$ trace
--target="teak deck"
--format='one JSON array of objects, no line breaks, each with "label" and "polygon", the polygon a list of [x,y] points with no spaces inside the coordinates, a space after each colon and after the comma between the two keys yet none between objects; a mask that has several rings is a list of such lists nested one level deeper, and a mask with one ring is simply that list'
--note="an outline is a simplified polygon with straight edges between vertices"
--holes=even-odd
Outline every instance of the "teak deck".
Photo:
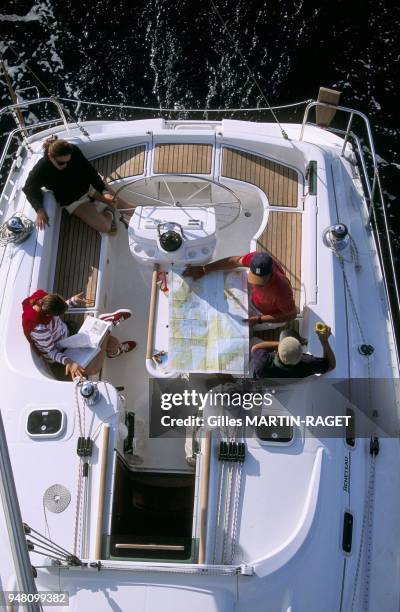
[{"label": "teak deck", "polygon": [[63,210],[61,218],[60,233],[53,290],[67,299],[72,296],[83,291],[86,298],[94,301],[96,296],[101,240],[101,235],[95,230],[88,226],[79,219]]},{"label": "teak deck", "polygon": [[123,150],[114,152],[104,156],[99,157],[91,161],[92,164],[101,175],[107,180],[113,181],[122,178],[144,174],[145,152],[145,146],[136,146]]},{"label": "teak deck", "polygon": [[[223,146],[221,169],[221,176],[251,183],[260,188],[265,194],[271,207],[277,206],[287,208],[287,211],[270,211],[267,225],[257,242],[257,250],[268,250],[283,266],[294,290],[296,305],[300,307],[301,281],[301,252],[302,212],[292,210],[298,206],[298,175],[293,169],[257,155]],[[76,293],[84,290],[88,299],[94,300],[96,295],[101,239],[100,234],[63,210],[54,284],[54,290],[67,298]],[[154,165],[154,173],[166,173],[210,174],[212,170],[213,146],[206,144],[159,144],[155,146]],[[144,146],[136,146],[97,158],[91,162],[106,179],[111,180],[144,174],[146,152]]]},{"label": "teak deck", "polygon": [[226,147],[224,146],[222,160],[221,175],[230,178],[247,182],[255,185],[261,189],[267,196],[270,206],[291,207],[297,207],[298,203],[298,177],[296,172],[292,169],[284,165],[269,160],[258,155]]},{"label": "teak deck", "polygon": [[261,251],[265,250],[271,253],[281,264],[293,288],[296,306],[300,308],[301,286],[301,244],[302,222],[302,214],[298,212],[271,212],[269,214],[267,226],[262,234],[257,241],[257,250]]},{"label": "teak deck", "polygon": [[154,172],[162,174],[167,173],[202,174],[210,174],[212,170],[212,155],[213,149],[212,145],[204,144],[157,144],[155,148],[154,165]]}]

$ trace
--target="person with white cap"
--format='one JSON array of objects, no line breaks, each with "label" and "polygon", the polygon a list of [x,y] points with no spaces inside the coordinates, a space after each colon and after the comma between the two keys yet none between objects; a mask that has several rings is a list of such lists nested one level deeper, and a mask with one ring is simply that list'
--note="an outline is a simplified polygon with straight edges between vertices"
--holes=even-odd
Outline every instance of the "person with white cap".
[{"label": "person with white cap", "polygon": [[328,339],[331,334],[331,327],[325,326],[320,330],[315,330],[323,348],[323,356],[319,357],[309,354],[303,353],[302,345],[306,342],[293,330],[285,330],[281,332],[279,341],[266,341],[257,343],[252,346],[251,353],[250,369],[252,377],[256,379],[271,378],[303,378],[315,374],[323,374],[336,368],[336,359]]},{"label": "person with white cap", "polygon": [[242,256],[232,256],[201,266],[188,266],[184,272],[184,276],[190,276],[196,280],[213,271],[233,269],[240,267],[249,267],[248,278],[249,292],[250,298],[248,323],[252,326],[266,323],[270,324],[283,323],[295,319],[297,312],[292,288],[280,264],[267,252],[252,252]]}]

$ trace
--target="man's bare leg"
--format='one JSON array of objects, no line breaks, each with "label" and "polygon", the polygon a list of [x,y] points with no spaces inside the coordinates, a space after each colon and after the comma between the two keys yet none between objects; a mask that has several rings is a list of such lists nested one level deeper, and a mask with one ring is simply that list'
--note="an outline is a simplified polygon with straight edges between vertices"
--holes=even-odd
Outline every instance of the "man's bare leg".
[{"label": "man's bare leg", "polygon": [[85,223],[94,229],[102,233],[109,233],[111,229],[112,219],[112,211],[107,211],[99,212],[93,202],[88,202],[80,205],[72,214],[78,217]]},{"label": "man's bare leg", "polygon": [[117,209],[122,209],[126,211],[126,214],[130,214],[130,210],[132,210],[132,214],[137,206],[131,203],[130,203],[123,198],[119,195],[117,195],[117,191],[112,187],[109,185],[107,185],[107,188],[110,193],[114,196],[115,200],[115,205]]}]

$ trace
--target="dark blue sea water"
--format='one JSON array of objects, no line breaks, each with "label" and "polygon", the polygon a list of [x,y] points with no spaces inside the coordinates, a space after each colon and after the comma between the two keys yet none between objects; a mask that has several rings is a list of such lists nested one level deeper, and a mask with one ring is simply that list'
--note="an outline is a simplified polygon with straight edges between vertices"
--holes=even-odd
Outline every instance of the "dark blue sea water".
[{"label": "dark blue sea water", "polygon": [[[0,47],[15,86],[21,88],[36,84],[28,68],[35,72],[52,94],[70,98],[146,106],[181,108],[253,107],[265,104],[246,68],[212,8],[210,0],[99,0],[95,2],[68,0],[2,0],[0,8]],[[397,241],[398,223],[400,162],[398,145],[400,126],[398,107],[400,6],[386,1],[358,0],[316,1],[306,0],[214,0],[219,11],[271,104],[282,104],[316,97],[320,85],[342,89],[342,104],[362,110],[370,117],[380,158],[385,195],[391,217],[393,238],[400,254]],[[81,107],[76,110],[81,117],[106,116],[103,109]],[[4,81],[0,80],[1,106],[10,101]],[[280,119],[302,117],[291,112],[281,114]],[[122,114],[116,109],[107,116],[117,118]],[[39,84],[40,94],[46,95],[45,88]],[[132,116],[155,116],[144,112]],[[19,55],[18,59],[10,49],[10,45]]]}]

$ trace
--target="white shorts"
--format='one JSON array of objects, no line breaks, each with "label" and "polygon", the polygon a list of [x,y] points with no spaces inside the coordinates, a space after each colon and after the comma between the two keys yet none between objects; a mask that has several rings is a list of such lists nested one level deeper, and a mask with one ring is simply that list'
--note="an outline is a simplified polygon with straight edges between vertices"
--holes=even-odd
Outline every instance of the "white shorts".
[{"label": "white shorts", "polygon": [[88,191],[82,196],[77,200],[68,205],[63,207],[69,214],[73,214],[74,211],[82,204],[92,201],[96,191],[92,185],[90,185]]}]

